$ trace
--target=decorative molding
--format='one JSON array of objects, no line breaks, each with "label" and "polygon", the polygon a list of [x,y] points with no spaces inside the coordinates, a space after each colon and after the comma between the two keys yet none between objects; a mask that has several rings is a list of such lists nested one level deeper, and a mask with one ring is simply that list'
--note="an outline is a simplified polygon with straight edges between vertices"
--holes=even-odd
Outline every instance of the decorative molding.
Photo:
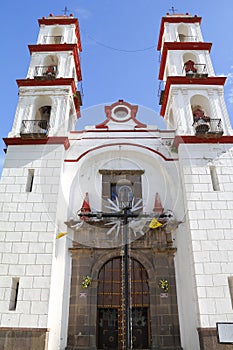
[{"label": "decorative molding", "polygon": [[203,138],[205,137],[201,138],[196,136],[176,136],[174,140],[174,145],[177,149],[178,148],[180,144],[198,144],[202,143],[213,144],[220,144],[218,143],[225,144],[233,144],[233,136],[226,136],[207,138],[209,137]]},{"label": "decorative molding", "polygon": [[121,143],[102,144],[104,145],[97,146],[87,150],[80,155],[79,156],[78,158],[74,159],[66,159],[65,162],[76,162],[80,161],[83,157],[90,153],[103,148],[110,147],[129,146],[141,148],[159,156],[164,160],[167,161],[176,161],[179,159],[177,158],[168,158],[166,157],[161,153],[149,147],[138,144],[123,142],[119,142]]},{"label": "decorative molding", "polygon": [[67,150],[70,146],[70,145],[68,137],[52,137],[36,139],[23,139],[20,137],[15,137],[11,138],[3,138],[4,142],[5,142],[6,146],[19,145],[17,146],[24,145],[37,145],[56,144],[63,144],[65,149]]},{"label": "decorative molding", "polygon": [[116,170],[100,169],[99,172],[102,175],[141,175],[145,173],[145,171],[143,170]]}]

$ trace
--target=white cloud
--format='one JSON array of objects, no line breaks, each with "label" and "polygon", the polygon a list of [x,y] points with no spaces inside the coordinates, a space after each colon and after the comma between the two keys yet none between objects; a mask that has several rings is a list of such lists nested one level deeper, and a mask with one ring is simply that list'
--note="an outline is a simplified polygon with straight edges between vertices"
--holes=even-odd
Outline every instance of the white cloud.
[{"label": "white cloud", "polygon": [[229,92],[227,94],[227,100],[229,104],[233,104],[233,88],[231,88]]},{"label": "white cloud", "polygon": [[229,72],[226,76],[227,76],[227,83],[229,84],[233,84],[233,72]]}]

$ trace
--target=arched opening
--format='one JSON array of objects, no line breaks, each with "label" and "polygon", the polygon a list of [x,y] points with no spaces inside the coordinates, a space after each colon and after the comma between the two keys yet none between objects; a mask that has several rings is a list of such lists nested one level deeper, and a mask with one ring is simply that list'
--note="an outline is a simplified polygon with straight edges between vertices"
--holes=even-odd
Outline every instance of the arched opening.
[{"label": "arched opening", "polygon": [[188,39],[190,39],[188,26],[187,26],[183,24],[182,24],[178,26],[178,36],[177,40],[181,42],[191,41]]},{"label": "arched opening", "polygon": [[35,121],[34,123],[36,128],[37,127],[41,132],[47,133],[49,128],[50,117],[51,113],[51,99],[48,97],[42,97],[37,99],[35,104],[36,108]]},{"label": "arched opening", "polygon": [[57,56],[53,55],[49,55],[44,58],[44,60],[43,65],[37,66],[35,68],[34,78],[38,80],[48,80],[55,79],[57,75],[58,60]]},{"label": "arched opening", "polygon": [[[123,292],[124,286],[123,265],[123,261],[122,257],[117,257],[106,262],[102,267],[99,273],[98,279],[99,281],[97,293],[97,346],[98,350],[104,349],[113,350],[123,349],[125,342],[125,309]],[[130,282],[130,309],[132,349],[148,349],[150,346],[150,334],[149,293],[148,276],[147,272],[141,263],[131,257],[130,262],[130,274],[129,278]]]},{"label": "arched opening", "polygon": [[208,132],[210,128],[210,108],[208,99],[205,97],[200,95],[196,95],[191,98],[191,106],[193,117],[193,125],[195,129],[196,134],[204,134]]},{"label": "arched opening", "polygon": [[198,57],[192,53],[191,53],[188,52],[183,55],[183,64],[184,62],[183,71],[187,77],[194,77],[198,78],[202,77],[203,78],[208,76],[206,64],[200,63],[198,61]]},{"label": "arched opening", "polygon": [[57,26],[55,27],[54,27],[52,31],[52,35],[51,37],[52,41],[51,43],[55,44],[59,44],[63,42],[62,31],[62,30],[61,26]]}]

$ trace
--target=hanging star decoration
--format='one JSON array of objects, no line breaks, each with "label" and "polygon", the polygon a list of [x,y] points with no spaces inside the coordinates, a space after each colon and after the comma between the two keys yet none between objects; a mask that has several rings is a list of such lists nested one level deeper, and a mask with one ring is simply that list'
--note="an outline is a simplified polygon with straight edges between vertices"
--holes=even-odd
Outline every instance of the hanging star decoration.
[{"label": "hanging star decoration", "polygon": [[[144,235],[143,229],[148,219],[146,218],[142,218],[138,220],[130,220],[128,224],[134,235],[136,237],[137,233],[139,233],[142,235]],[[104,225],[109,226],[113,226],[107,231],[107,235],[109,235],[113,232],[115,231],[116,233],[116,237],[120,236],[119,235],[120,230],[121,226],[121,220],[114,220],[114,219]],[[113,212],[117,213],[122,211],[119,201],[117,195],[115,198],[115,202],[108,198],[109,206],[104,206],[109,209]],[[130,210],[132,212],[134,212],[138,210],[143,208],[144,207],[140,204],[142,203],[142,199],[140,199],[135,203],[134,197],[132,200],[132,206]]]}]

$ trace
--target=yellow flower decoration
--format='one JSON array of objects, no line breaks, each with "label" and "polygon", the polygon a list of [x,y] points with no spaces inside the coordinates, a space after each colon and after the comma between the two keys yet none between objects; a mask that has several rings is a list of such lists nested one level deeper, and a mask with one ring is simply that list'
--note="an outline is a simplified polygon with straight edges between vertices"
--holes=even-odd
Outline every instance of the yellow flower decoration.
[{"label": "yellow flower decoration", "polygon": [[92,278],[89,276],[83,276],[82,283],[82,288],[86,289],[87,288],[89,287],[92,281]]},{"label": "yellow flower decoration", "polygon": [[168,292],[169,288],[169,284],[167,280],[163,279],[162,278],[159,282],[159,287],[166,293]]}]

